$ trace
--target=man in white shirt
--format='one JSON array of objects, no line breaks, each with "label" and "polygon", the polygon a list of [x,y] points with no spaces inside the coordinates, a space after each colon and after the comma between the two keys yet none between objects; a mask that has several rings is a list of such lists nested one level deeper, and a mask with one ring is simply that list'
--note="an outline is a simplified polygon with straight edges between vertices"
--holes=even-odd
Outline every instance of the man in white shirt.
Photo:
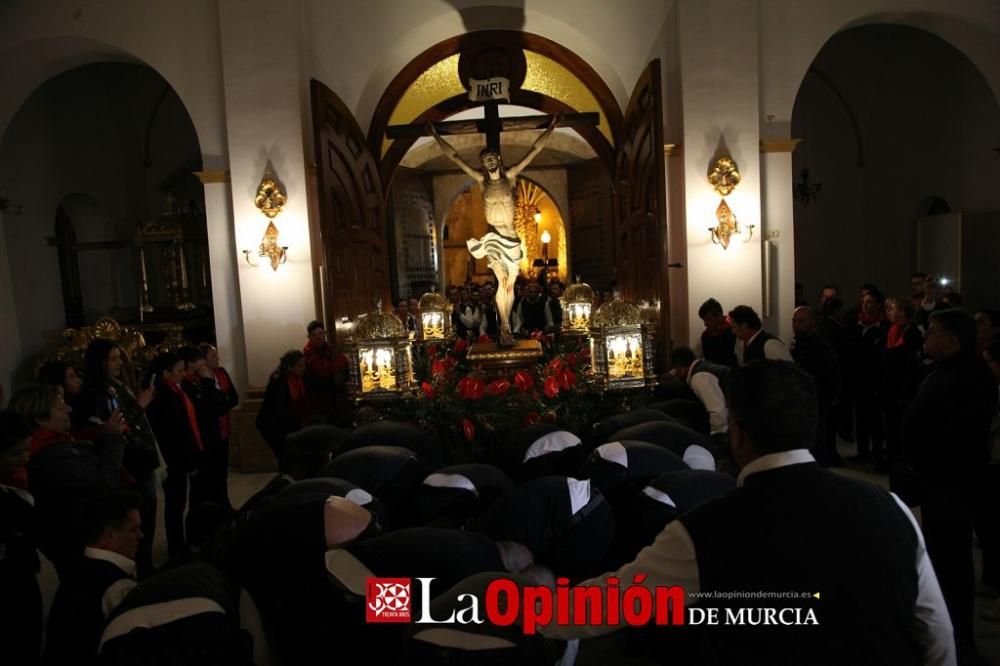
[{"label": "man in white shirt", "polygon": [[[734,371],[729,394],[731,448],[741,470],[735,491],[686,513],[672,523],[628,565],[578,584],[604,586],[611,575],[621,580],[620,595],[641,574],[645,588],[680,585],[685,590],[685,603],[720,609],[718,626],[703,626],[710,663],[823,663],[956,664],[951,622],[918,525],[899,498],[869,483],[844,477],[819,467],[809,452],[816,426],[816,398],[811,378],[793,363],[764,361]],[[745,608],[791,608],[817,618],[810,626],[735,626],[724,619]],[[577,626],[543,627],[543,635],[565,639],[600,635],[616,630],[622,625]],[[845,562],[865,562],[865,567],[845,566]],[[759,592],[773,593],[768,597],[746,595]],[[794,593],[792,597],[775,598],[779,593]]]},{"label": "man in white shirt", "polygon": [[688,384],[705,408],[709,415],[710,434],[714,436],[728,434],[728,409],[726,403],[724,383],[728,382],[729,368],[711,363],[703,359],[696,358],[692,350],[686,347],[677,347],[672,351],[671,361],[675,375]]},{"label": "man in white shirt", "polygon": [[726,366],[714,364],[704,359],[696,359],[692,350],[686,347],[676,347],[671,354],[671,361],[675,375],[688,384],[708,413],[710,433],[714,446],[712,453],[716,460],[719,470],[735,475],[736,471],[731,461],[728,443],[728,425],[729,415],[725,394],[731,369]]}]

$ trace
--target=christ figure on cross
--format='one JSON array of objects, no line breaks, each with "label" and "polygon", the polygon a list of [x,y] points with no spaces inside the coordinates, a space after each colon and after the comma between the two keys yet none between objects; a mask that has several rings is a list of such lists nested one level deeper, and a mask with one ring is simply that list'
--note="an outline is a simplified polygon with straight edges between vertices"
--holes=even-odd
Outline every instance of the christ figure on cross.
[{"label": "christ figure on cross", "polygon": [[515,212],[514,194],[517,176],[545,148],[560,120],[560,114],[555,114],[545,131],[534,143],[524,158],[514,166],[505,169],[500,151],[487,148],[480,152],[481,171],[470,165],[461,158],[455,148],[442,139],[433,124],[428,124],[431,132],[444,154],[448,157],[481,186],[484,212],[487,223],[494,229],[479,239],[469,239],[466,243],[473,256],[478,259],[487,258],[489,266],[497,278],[496,302],[499,319],[498,345],[502,347],[513,346],[513,337],[510,324],[510,315],[514,299],[514,284],[519,272],[519,263],[522,256],[521,242],[517,234],[514,222]]}]

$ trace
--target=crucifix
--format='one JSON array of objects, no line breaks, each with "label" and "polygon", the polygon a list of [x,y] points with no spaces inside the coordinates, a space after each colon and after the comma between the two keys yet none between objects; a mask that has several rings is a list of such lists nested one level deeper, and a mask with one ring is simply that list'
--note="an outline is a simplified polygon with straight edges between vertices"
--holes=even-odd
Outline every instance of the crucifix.
[{"label": "crucifix", "polygon": [[[483,120],[474,120],[392,126],[387,128],[386,134],[389,139],[415,138],[430,135],[434,137],[444,154],[481,185],[486,222],[494,229],[479,239],[468,239],[467,244],[470,252],[477,259],[486,258],[497,279],[496,303],[499,322],[497,345],[510,348],[514,343],[509,321],[514,298],[513,290],[522,254],[521,241],[517,235],[514,223],[515,206],[514,197],[517,176],[546,146],[556,126],[569,127],[597,126],[600,117],[597,112],[513,117],[501,119],[499,115],[499,99],[509,99],[509,80],[498,77],[483,81],[474,79],[469,80],[470,99],[474,101],[485,99]],[[522,160],[515,165],[505,168],[500,149],[500,134],[504,131],[545,129]],[[481,168],[476,168],[463,160],[456,149],[445,141],[441,135],[481,133],[486,134],[486,147],[480,154]]]}]

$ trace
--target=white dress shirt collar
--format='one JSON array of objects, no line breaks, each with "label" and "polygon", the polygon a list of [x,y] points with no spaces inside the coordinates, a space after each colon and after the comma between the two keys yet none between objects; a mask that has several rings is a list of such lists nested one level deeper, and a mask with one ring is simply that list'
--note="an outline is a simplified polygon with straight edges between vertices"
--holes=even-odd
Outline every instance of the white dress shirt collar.
[{"label": "white dress shirt collar", "polygon": [[93,559],[106,561],[116,566],[131,577],[135,579],[136,573],[136,565],[134,561],[118,553],[98,548],[87,546],[84,550],[84,556]]},{"label": "white dress shirt collar", "polygon": [[786,451],[766,454],[757,458],[744,467],[739,474],[737,480],[737,486],[740,487],[744,484],[746,477],[758,472],[771,470],[791,465],[815,462],[813,455],[806,449],[795,449]]}]

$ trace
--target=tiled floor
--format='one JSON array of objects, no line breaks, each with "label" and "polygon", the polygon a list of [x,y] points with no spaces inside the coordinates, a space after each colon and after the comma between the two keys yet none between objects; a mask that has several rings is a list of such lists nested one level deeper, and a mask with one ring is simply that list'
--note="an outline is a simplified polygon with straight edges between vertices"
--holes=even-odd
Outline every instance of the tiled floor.
[{"label": "tiled floor", "polygon": [[[993,601],[984,597],[976,597],[976,638],[981,655],[991,664],[1000,665],[1000,622],[984,621],[979,613]],[[616,648],[617,638],[610,637],[593,641],[584,645],[577,663],[581,665],[610,663],[642,665],[642,661],[626,660]],[[266,484],[273,474],[267,473],[246,474],[233,471],[230,475],[230,494],[232,502],[237,507]],[[868,468],[850,466],[838,470],[847,475],[887,487],[887,478],[883,475],[877,475]],[[54,571],[48,562],[43,562],[42,585],[47,609],[55,590],[57,581]],[[166,548],[162,517],[162,496],[161,498],[154,559],[158,565],[166,561]],[[853,446],[840,442],[841,455],[846,458],[854,453]],[[974,554],[978,576],[981,566],[980,550],[975,549]]]}]

